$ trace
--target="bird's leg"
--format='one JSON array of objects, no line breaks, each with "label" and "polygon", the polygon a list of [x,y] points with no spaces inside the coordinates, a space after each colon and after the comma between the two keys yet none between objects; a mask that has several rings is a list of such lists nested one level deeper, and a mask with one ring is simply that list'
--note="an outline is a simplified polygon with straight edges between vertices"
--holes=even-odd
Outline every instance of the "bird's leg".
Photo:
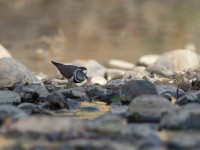
[{"label": "bird's leg", "polygon": [[68,81],[67,86],[67,88],[71,87],[72,83],[73,82]]}]

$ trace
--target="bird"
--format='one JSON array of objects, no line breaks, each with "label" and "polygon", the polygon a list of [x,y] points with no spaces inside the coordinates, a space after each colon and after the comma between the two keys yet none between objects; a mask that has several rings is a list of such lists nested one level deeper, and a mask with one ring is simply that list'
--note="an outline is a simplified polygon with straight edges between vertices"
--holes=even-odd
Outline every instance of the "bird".
[{"label": "bird", "polygon": [[73,65],[66,65],[53,61],[50,62],[54,65],[55,65],[55,66],[63,77],[67,80],[68,80],[68,82],[67,87],[71,86],[72,83],[81,83],[86,79],[88,79],[87,74],[87,68],[82,66],[81,67]]}]

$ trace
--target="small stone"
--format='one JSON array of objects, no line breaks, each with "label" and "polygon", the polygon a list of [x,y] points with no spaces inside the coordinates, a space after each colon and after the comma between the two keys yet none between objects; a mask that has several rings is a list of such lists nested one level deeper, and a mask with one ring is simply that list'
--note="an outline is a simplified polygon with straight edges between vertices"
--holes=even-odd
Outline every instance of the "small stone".
[{"label": "small stone", "polygon": [[126,83],[121,87],[120,94],[121,101],[125,103],[130,103],[136,96],[149,94],[153,94],[157,95],[157,91],[156,88],[153,83],[150,82],[146,80],[132,80]]},{"label": "small stone", "polygon": [[13,120],[14,120],[26,117],[27,115],[25,112],[18,108],[14,106],[6,104],[2,104],[1,106],[0,104],[0,122],[4,121],[5,119],[9,118]]},{"label": "small stone", "polygon": [[149,55],[145,55],[139,58],[138,63],[138,65],[142,65],[147,66],[151,65],[155,63],[159,56],[160,55],[154,54],[147,54]]},{"label": "small stone", "polygon": [[4,91],[0,91],[0,104],[7,104],[20,103],[21,101],[21,99],[18,93],[11,91],[6,90]]},{"label": "small stone", "polygon": [[0,58],[5,58],[3,57],[11,58],[12,58],[12,57],[8,50],[1,44],[0,45]]},{"label": "small stone", "polygon": [[118,115],[124,117],[125,117],[128,109],[128,106],[116,106],[118,107],[111,108],[110,112],[112,113],[110,114]]},{"label": "small stone", "polygon": [[103,77],[99,76],[94,76],[96,77],[92,77],[90,81],[92,84],[96,84],[103,85],[107,84],[107,80]]},{"label": "small stone", "polygon": [[33,73],[29,70],[22,64],[17,61],[17,60],[10,58],[1,58],[0,61],[0,88],[14,87],[15,83],[24,83],[22,84],[29,83],[29,84],[36,83],[40,83],[40,82]]},{"label": "small stone", "polygon": [[121,60],[120,60],[113,59],[108,62],[108,67],[110,68],[121,69],[125,70],[129,70],[133,69],[135,65],[132,63],[131,63]]},{"label": "small stone", "polygon": [[107,80],[119,79],[122,78],[125,73],[125,70],[115,69],[108,69],[107,68],[106,73],[105,75]]},{"label": "small stone", "polygon": [[140,95],[142,96],[138,96],[132,100],[129,106],[127,113],[127,118],[128,122],[159,122],[163,114],[169,113],[170,112],[176,109],[176,107],[172,104],[165,98],[161,96],[155,95]]},{"label": "small stone", "polygon": [[160,122],[159,128],[162,129],[180,130],[199,130],[200,128],[200,105],[198,104],[190,104],[183,106],[177,110],[174,111],[163,116],[163,117]]},{"label": "small stone", "polygon": [[68,98],[67,97],[66,105],[67,103],[67,107],[70,111],[71,110],[79,109],[80,107],[80,102],[78,102],[75,100]]},{"label": "small stone", "polygon": [[155,64],[159,66],[162,66],[170,70],[178,71],[190,69],[195,69],[199,67],[199,58],[198,54],[192,51],[183,49],[178,49],[180,50],[177,50],[166,52],[161,55],[160,56],[157,60]]}]

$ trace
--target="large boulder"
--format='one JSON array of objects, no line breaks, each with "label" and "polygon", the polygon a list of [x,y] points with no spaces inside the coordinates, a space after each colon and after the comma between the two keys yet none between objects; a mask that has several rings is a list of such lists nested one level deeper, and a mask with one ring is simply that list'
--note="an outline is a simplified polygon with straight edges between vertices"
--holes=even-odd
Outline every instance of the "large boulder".
[{"label": "large boulder", "polygon": [[11,87],[17,83],[24,83],[22,84],[29,83],[39,83],[39,81],[35,75],[22,64],[16,60],[11,58],[1,58],[0,61],[0,88],[4,88]]}]

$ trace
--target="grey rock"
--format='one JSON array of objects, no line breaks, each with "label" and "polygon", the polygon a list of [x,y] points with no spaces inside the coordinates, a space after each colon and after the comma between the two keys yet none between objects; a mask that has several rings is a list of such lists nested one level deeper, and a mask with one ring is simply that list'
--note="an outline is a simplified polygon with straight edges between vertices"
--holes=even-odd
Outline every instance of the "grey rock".
[{"label": "grey rock", "polygon": [[167,68],[167,67],[156,64],[155,64],[148,66],[146,70],[152,74],[156,74],[163,77],[172,78],[175,74],[175,73]]},{"label": "grey rock", "polygon": [[62,117],[56,117],[38,116],[32,116],[30,117],[22,119],[24,120],[19,120],[19,121],[13,124],[8,128],[7,129],[7,134],[15,132],[14,133],[18,132],[22,134],[29,134],[33,133],[36,135],[49,135],[53,133],[58,133],[62,132],[63,133],[67,133],[67,136],[77,136],[83,133],[84,126],[82,122],[77,120],[75,120],[68,118],[63,119]]},{"label": "grey rock", "polygon": [[0,122],[4,121],[5,119],[10,118],[10,119],[14,120],[26,117],[27,115],[24,111],[14,106],[6,104],[2,104],[1,106],[0,104]]},{"label": "grey rock", "polygon": [[39,109],[37,105],[30,103],[22,103],[18,105],[18,109],[19,108],[25,112],[27,112],[25,113],[29,115],[33,113],[39,112]]},{"label": "grey rock", "polygon": [[126,71],[124,75],[123,74],[123,79],[130,79],[128,78],[137,79],[144,79],[142,78],[147,77],[147,79],[150,75],[147,71],[143,70],[135,69],[131,71]]},{"label": "grey rock", "polygon": [[50,94],[44,85],[36,84],[31,84],[29,85],[20,85],[15,88],[14,91],[18,93],[22,99],[23,101],[28,102],[32,102],[36,101],[38,97],[46,97]]},{"label": "grey rock", "polygon": [[11,58],[1,58],[0,61],[0,88],[5,88],[14,86],[17,83],[23,83],[23,84],[27,83],[31,84],[32,83],[38,83],[40,82],[33,73],[29,70],[22,64],[16,60]]},{"label": "grey rock", "polygon": [[75,100],[68,98],[67,99],[66,104],[68,105],[66,107],[70,110],[74,110],[80,108],[80,102],[78,102]]},{"label": "grey rock", "polygon": [[183,105],[191,103],[200,103],[200,91],[191,91],[187,92],[182,96],[176,100],[176,104],[181,105]]},{"label": "grey rock", "polygon": [[110,113],[115,115],[119,115],[120,116],[125,117],[128,109],[128,106],[116,106],[118,107],[111,108]]},{"label": "grey rock", "polygon": [[81,87],[77,87],[73,88],[63,89],[57,91],[57,92],[62,94],[65,98],[78,99],[84,101],[89,101],[90,99],[86,92],[86,89],[85,89]]},{"label": "grey rock", "polygon": [[92,99],[96,99],[103,98],[107,95],[111,94],[111,91],[106,89],[107,88],[103,88],[102,86],[94,84],[95,85],[88,86],[87,88],[87,92],[88,96],[92,98]]},{"label": "grey rock", "polygon": [[179,49],[181,50],[176,50],[163,53],[157,60],[155,64],[159,65],[160,66],[166,67],[167,69],[177,71],[186,70],[190,68],[191,69],[195,69],[199,67],[199,58],[198,54],[192,51],[187,50],[183,49]]},{"label": "grey rock", "polygon": [[190,104],[183,106],[179,109],[167,114],[161,119],[159,127],[161,129],[181,130],[200,129],[200,105],[198,104]]},{"label": "grey rock", "polygon": [[142,96],[138,96],[132,100],[130,104],[126,116],[127,114],[127,118],[128,122],[159,122],[163,115],[172,111],[176,110],[176,107],[172,104],[165,98],[161,96],[155,95],[140,95]]},{"label": "grey rock", "polygon": [[146,80],[132,80],[126,83],[121,87],[120,94],[121,101],[126,103],[130,103],[136,96],[149,94],[153,94],[157,95],[157,91],[156,88],[153,83],[150,82]]},{"label": "grey rock", "polygon": [[200,143],[199,145],[200,139],[199,134],[193,131],[190,132],[175,132],[177,133],[170,137],[169,137],[166,143],[167,148],[170,149],[200,149]]},{"label": "grey rock", "polygon": [[21,101],[21,99],[18,93],[11,91],[6,90],[4,91],[0,91],[0,104],[5,104],[20,103]]},{"label": "grey rock", "polygon": [[178,98],[179,97],[185,93],[182,89],[176,89],[179,87],[177,87],[173,85],[162,84],[160,85],[156,85],[156,90],[157,88],[158,95],[164,95],[168,94],[172,97]]}]

